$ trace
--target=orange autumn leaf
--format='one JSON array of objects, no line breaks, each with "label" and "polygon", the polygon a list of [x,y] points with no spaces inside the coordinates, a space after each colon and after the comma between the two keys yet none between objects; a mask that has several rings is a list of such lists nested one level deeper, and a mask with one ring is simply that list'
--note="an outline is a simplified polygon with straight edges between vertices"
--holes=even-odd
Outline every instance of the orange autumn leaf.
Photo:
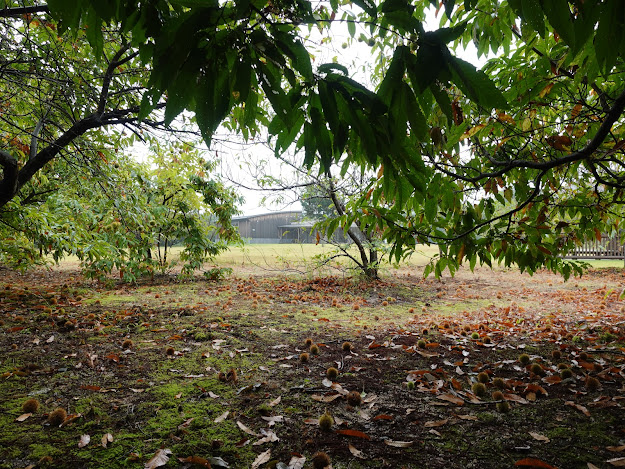
[{"label": "orange autumn leaf", "polygon": [[520,467],[524,467],[532,469],[557,469],[556,467],[549,464],[541,460],[533,458],[525,458],[516,462],[514,466]]},{"label": "orange autumn leaf", "polygon": [[356,437],[365,439],[370,440],[370,437],[366,434],[362,432],[357,430],[345,429],[341,429],[336,431],[337,434],[348,436]]}]

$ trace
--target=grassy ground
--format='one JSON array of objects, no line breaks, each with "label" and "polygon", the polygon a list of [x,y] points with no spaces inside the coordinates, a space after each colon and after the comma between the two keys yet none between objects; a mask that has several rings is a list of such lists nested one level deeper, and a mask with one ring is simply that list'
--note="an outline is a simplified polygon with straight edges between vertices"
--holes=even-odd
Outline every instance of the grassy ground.
[{"label": "grassy ground", "polygon": [[[493,468],[512,467],[613,468],[625,454],[625,425],[622,420],[625,391],[625,302],[621,294],[625,280],[621,269],[601,268],[568,283],[546,272],[529,277],[507,269],[462,271],[454,278],[422,280],[420,274],[426,255],[397,270],[387,269],[381,282],[349,280],[342,268],[334,276],[292,275],[311,266],[323,246],[251,246],[222,255],[217,264],[234,268],[234,276],[222,282],[180,281],[167,277],[153,283],[107,289],[83,279],[70,263],[53,270],[22,274],[3,270],[0,281],[0,403],[0,468],[49,467],[194,467],[295,467],[305,457],[304,467],[313,467],[313,455],[321,450],[331,458],[333,468]],[[332,416],[330,428],[320,429],[319,418],[326,412]],[[22,408],[28,399],[37,399],[38,408]],[[57,407],[69,414],[54,422]],[[325,376],[329,367],[337,368],[337,377]]]}]

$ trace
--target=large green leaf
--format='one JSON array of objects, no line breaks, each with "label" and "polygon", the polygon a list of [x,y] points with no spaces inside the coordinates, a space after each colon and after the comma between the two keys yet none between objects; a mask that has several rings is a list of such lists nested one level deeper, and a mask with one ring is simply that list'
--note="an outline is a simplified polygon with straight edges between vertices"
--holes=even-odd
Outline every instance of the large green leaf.
[{"label": "large green leaf", "polygon": [[451,73],[453,82],[473,101],[477,104],[487,109],[497,108],[506,110],[509,106],[507,100],[501,92],[483,71],[478,70],[471,64],[461,59],[449,55],[448,60],[448,67]]}]

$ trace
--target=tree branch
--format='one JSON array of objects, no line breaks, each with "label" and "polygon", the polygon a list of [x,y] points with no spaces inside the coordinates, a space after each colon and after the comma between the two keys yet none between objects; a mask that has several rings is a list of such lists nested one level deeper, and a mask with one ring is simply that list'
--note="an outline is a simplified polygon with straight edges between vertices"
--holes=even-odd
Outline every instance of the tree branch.
[{"label": "tree branch", "polygon": [[42,12],[49,12],[49,7],[46,5],[38,5],[36,6],[21,7],[9,8],[6,7],[0,10],[0,18],[18,17],[22,15],[35,13]]}]

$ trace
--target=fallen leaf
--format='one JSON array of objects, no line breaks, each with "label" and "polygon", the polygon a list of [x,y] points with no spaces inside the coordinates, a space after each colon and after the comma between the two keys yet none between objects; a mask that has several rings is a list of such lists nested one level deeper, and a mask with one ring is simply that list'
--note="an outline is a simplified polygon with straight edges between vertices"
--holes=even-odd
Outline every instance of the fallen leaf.
[{"label": "fallen leaf", "polygon": [[622,458],[616,458],[605,461],[615,467],[625,467],[625,457],[620,457]]},{"label": "fallen leaf", "polygon": [[278,396],[276,399],[268,404],[271,407],[273,407],[277,405],[281,402],[281,396]]},{"label": "fallen leaf", "polygon": [[228,468],[230,467],[229,464],[220,457],[209,457],[208,460],[211,465],[212,466],[216,466]]},{"label": "fallen leaf", "polygon": [[22,422],[24,421],[33,415],[32,413],[25,413],[16,418],[17,423],[18,422]]},{"label": "fallen leaf", "polygon": [[112,434],[108,433],[107,433],[102,437],[101,442],[101,446],[105,448],[107,448],[108,443],[109,443],[113,442],[113,438]]},{"label": "fallen leaf", "polygon": [[237,421],[237,426],[244,432],[253,436],[259,436],[259,434],[255,432],[239,421]]},{"label": "fallen leaf", "polygon": [[479,420],[477,416],[471,415],[457,415],[457,419],[458,418],[462,420],[476,421]]},{"label": "fallen leaf", "polygon": [[144,464],[144,469],[152,469],[166,465],[169,460],[169,455],[173,454],[170,449],[166,448],[167,449],[158,449],[154,455],[149,461]]},{"label": "fallen leaf", "polygon": [[327,395],[323,396],[315,394],[311,395],[311,398],[316,401],[321,402],[328,403],[333,401],[342,396],[341,395],[341,394],[336,393],[338,394]]},{"label": "fallen leaf", "polygon": [[587,463],[587,465],[588,469],[601,469],[595,465],[591,463]]},{"label": "fallen leaf", "polygon": [[538,433],[529,431],[531,432],[528,432],[535,440],[544,442],[549,443],[550,441],[551,440],[547,437]]},{"label": "fallen leaf", "polygon": [[78,443],[78,447],[81,448],[82,448],[88,445],[90,441],[90,435],[84,434],[80,436],[80,439]]},{"label": "fallen leaf", "polygon": [[251,467],[252,469],[256,469],[263,464],[264,464],[270,460],[271,456],[271,449],[268,449],[268,450],[258,455],[256,459],[253,462]]},{"label": "fallen leaf", "polygon": [[507,393],[505,394],[504,395],[504,399],[510,401],[516,402],[522,404],[528,404],[527,400],[515,394]]},{"label": "fallen leaf", "polygon": [[375,421],[376,420],[393,420],[393,417],[389,415],[385,414],[381,414],[376,416],[372,419]]},{"label": "fallen leaf", "polygon": [[297,456],[292,456],[291,460],[290,460],[288,465],[288,469],[303,469],[306,459],[306,457],[299,455]]},{"label": "fallen leaf", "polygon": [[606,447],[607,450],[613,452],[621,452],[625,450],[625,445],[620,445],[622,446],[610,446]]},{"label": "fallen leaf", "polygon": [[267,431],[264,438],[262,438],[254,443],[252,444],[255,446],[261,445],[265,443],[278,441],[279,439],[276,434],[272,431]]},{"label": "fallen leaf", "polygon": [[366,434],[362,432],[357,430],[346,429],[336,430],[337,435],[338,434],[356,437],[365,439],[370,440],[370,437]]},{"label": "fallen leaf", "polygon": [[354,456],[361,459],[365,459],[365,458],[364,454],[350,443],[348,446],[349,450],[353,456]]},{"label": "fallen leaf", "polygon": [[229,411],[225,411],[225,412],[221,414],[221,415],[216,418],[215,417],[214,423],[218,423],[222,422],[226,419],[229,414]]},{"label": "fallen leaf", "polygon": [[566,400],[565,405],[572,407],[578,410],[588,417],[590,417],[590,413],[587,408],[579,404],[577,404],[572,401],[567,401]]},{"label": "fallen leaf", "polygon": [[266,416],[262,416],[261,418],[269,423],[270,426],[272,426],[276,423],[282,422],[284,419],[285,418],[281,415],[277,416],[272,416],[270,417]]},{"label": "fallen leaf", "polygon": [[553,466],[545,462],[538,459],[532,458],[525,458],[516,462],[514,466],[524,467],[528,467],[532,469],[558,469]]},{"label": "fallen leaf", "polygon": [[220,396],[211,391],[209,391],[208,394],[210,398],[215,399],[220,397]]},{"label": "fallen leaf", "polygon": [[457,405],[460,406],[464,405],[464,400],[452,394],[448,393],[437,396],[437,399],[449,402]]},{"label": "fallen leaf", "polygon": [[211,464],[210,463],[207,459],[196,456],[190,456],[186,458],[178,458],[179,461],[185,463],[196,464],[194,465],[202,466],[207,468],[211,468]]},{"label": "fallen leaf", "polygon": [[402,448],[406,448],[412,446],[414,443],[414,441],[395,441],[387,439],[385,439],[384,442],[387,445],[393,447]]},{"label": "fallen leaf", "polygon": [[444,419],[442,420],[425,422],[424,427],[426,428],[430,428],[439,427],[444,425],[448,423],[448,419]]}]

